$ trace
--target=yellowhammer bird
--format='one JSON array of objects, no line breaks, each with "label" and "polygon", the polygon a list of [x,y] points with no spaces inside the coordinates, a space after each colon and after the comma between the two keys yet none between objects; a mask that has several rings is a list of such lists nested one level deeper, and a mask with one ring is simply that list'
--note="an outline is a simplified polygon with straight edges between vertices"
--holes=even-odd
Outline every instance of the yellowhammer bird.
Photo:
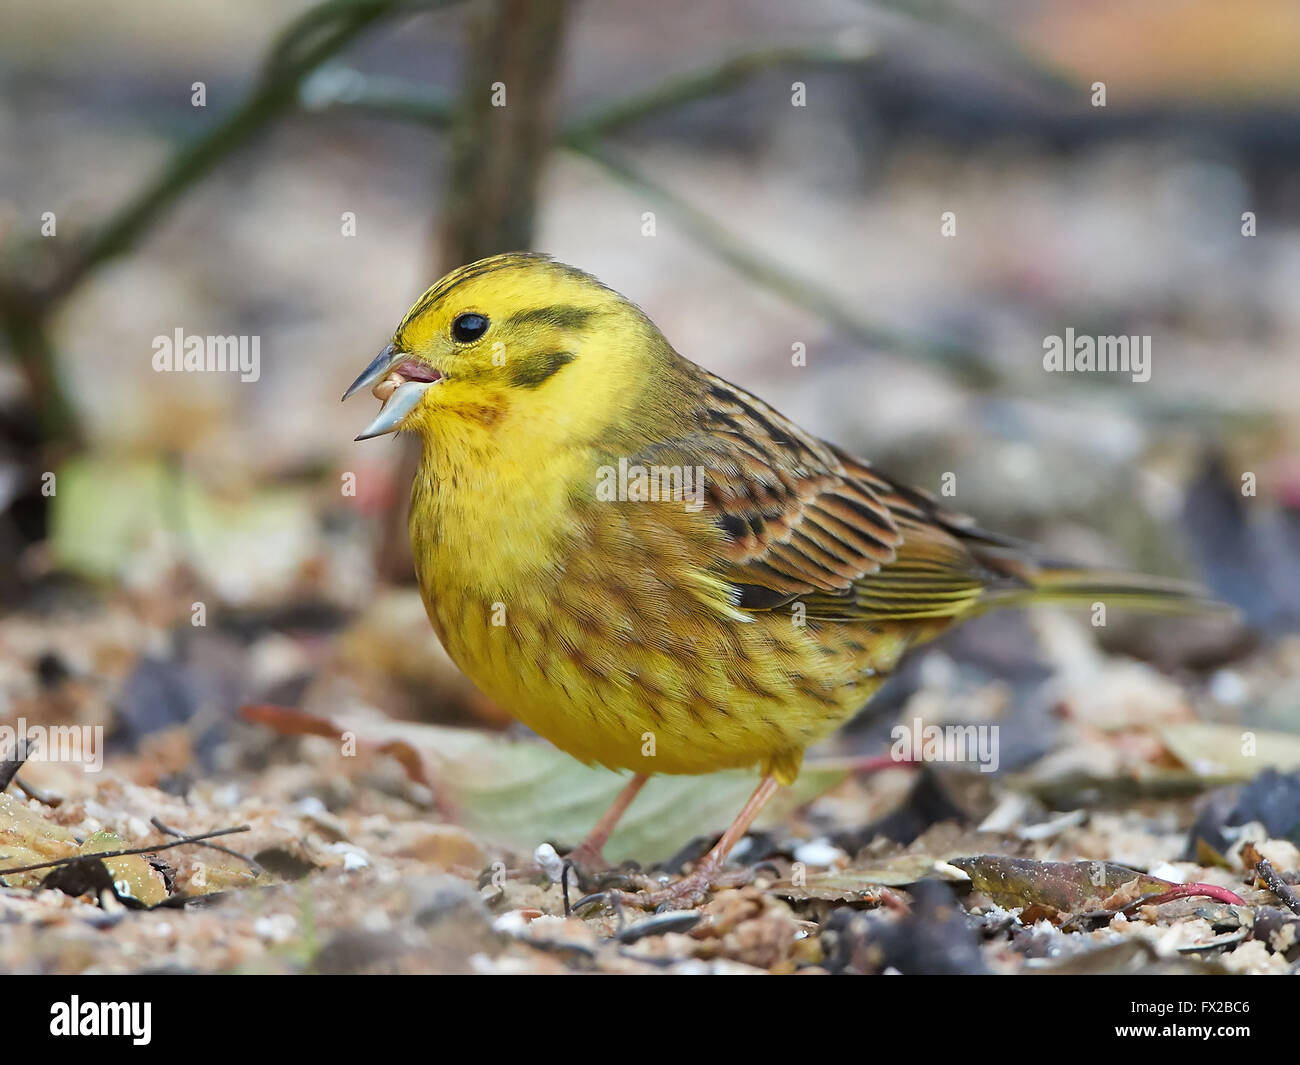
[{"label": "yellowhammer bird", "polygon": [[778,786],[796,778],[805,749],[833,732],[863,706],[909,648],[990,607],[1043,599],[1124,599],[1146,606],[1185,600],[1195,593],[1170,582],[1051,566],[800,428],[762,401],[680,356],[639,308],[582,271],[532,253],[488,258],[453,271],[423,294],[344,398],[368,387],[386,404],[358,440],[402,430],[419,433],[424,451],[411,498],[410,529],[418,580],[430,620],[451,658],[485,693],[538,733],[577,759],[636,774],[574,856],[593,863],[620,815],[651,773],[697,774],[735,767],[759,767],[763,779],[738,818],[688,878],[635,898],[647,905],[692,903],[718,883],[725,859]]}]

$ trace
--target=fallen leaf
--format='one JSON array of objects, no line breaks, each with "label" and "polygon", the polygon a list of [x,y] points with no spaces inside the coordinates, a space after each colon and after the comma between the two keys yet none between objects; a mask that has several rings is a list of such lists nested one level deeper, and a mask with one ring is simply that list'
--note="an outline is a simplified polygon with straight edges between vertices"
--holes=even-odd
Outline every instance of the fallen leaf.
[{"label": "fallen leaf", "polygon": [[[166,900],[168,894],[164,878],[161,872],[149,863],[144,855],[136,854],[105,858],[102,862],[111,876],[115,894],[122,899],[130,899],[145,907],[155,906]],[[100,831],[89,837],[80,848],[80,854],[89,856],[128,848],[123,840],[110,831]]]},{"label": "fallen leaf", "polygon": [[1205,884],[1176,884],[1115,863],[1097,861],[1047,862],[993,855],[949,859],[950,863],[966,872],[976,889],[1004,908],[1040,911],[1045,916],[1061,913],[1074,914],[1102,910],[1118,911],[1132,908],[1140,902],[1152,905],[1178,898],[1204,895],[1235,904],[1244,904],[1240,897],[1225,889]]},{"label": "fallen leaf", "polygon": [[1243,781],[1250,780],[1265,768],[1273,768],[1284,772],[1300,769],[1300,735],[1274,731],[1264,731],[1211,723],[1179,723],[1165,726],[1157,730],[1162,742],[1180,762],[1199,776]]},{"label": "fallen leaf", "polygon": [[73,856],[77,853],[76,836],[69,830],[29,808],[23,800],[7,793],[0,795],[0,876],[10,887],[36,887],[49,870],[37,870],[5,876],[2,869],[21,867],[55,859]]}]

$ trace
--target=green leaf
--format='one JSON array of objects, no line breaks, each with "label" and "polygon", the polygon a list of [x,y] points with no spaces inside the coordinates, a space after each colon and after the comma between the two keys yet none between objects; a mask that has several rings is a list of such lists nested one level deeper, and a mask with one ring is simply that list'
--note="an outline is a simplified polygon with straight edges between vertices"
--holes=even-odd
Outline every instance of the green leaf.
[{"label": "green leaf", "polygon": [[1182,723],[1166,725],[1159,730],[1160,739],[1176,758],[1199,776],[1247,781],[1254,778],[1262,769],[1271,767],[1283,772],[1300,769],[1300,735],[1284,732],[1253,730],[1241,726],[1210,723]]},{"label": "green leaf", "polygon": [[185,562],[228,601],[241,602],[257,597],[271,599],[288,588],[317,542],[315,522],[305,493],[281,488],[228,498],[208,491],[197,480],[158,461],[76,459],[58,471],[52,503],[50,541],[54,556],[61,567],[97,579],[121,579],[122,573],[148,566],[161,573],[174,562]]},{"label": "green leaf", "polygon": [[[105,858],[103,862],[112,877],[118,897],[128,897],[146,906],[155,906],[166,900],[167,892],[164,879],[159,871],[153,868],[144,856],[136,854]],[[80,854],[91,855],[129,848],[121,838],[108,830],[102,830],[90,836],[80,847]]]},{"label": "green leaf", "polygon": [[[439,727],[433,746],[441,755],[453,754],[437,770],[437,781],[448,788],[459,821],[487,842],[527,853],[547,839],[571,846],[579,842],[631,778],[604,769],[587,767],[545,743],[507,740],[501,737]],[[759,781],[756,771],[728,771],[697,777],[656,776],[650,780],[624,816],[604,852],[612,863],[631,857],[644,864],[670,856],[695,836],[722,831],[734,819]],[[805,770],[795,784],[778,792],[759,820],[760,825],[776,823],[847,777],[845,770]]]}]

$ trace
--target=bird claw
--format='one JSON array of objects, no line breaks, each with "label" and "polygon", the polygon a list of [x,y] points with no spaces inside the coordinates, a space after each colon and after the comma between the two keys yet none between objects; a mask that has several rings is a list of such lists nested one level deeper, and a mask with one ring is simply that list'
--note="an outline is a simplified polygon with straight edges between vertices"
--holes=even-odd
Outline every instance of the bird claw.
[{"label": "bird claw", "polygon": [[580,847],[566,854],[563,859],[567,872],[568,883],[574,885],[584,892],[594,891],[598,894],[609,889],[627,886],[640,887],[646,879],[633,862],[617,866],[610,865],[599,852],[585,851]]},{"label": "bird claw", "polygon": [[753,880],[754,872],[750,868],[723,873],[707,866],[664,886],[652,878],[641,874],[629,875],[627,879],[642,890],[634,892],[613,890],[603,893],[606,900],[610,905],[654,910],[658,912],[692,908],[702,904],[713,890],[743,886]]}]

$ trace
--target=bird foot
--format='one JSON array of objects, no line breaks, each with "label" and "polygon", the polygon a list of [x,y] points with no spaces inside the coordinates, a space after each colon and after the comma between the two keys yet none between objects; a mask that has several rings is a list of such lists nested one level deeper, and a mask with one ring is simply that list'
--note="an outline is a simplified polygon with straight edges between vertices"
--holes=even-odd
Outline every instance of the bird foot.
[{"label": "bird foot", "polygon": [[723,872],[712,864],[704,863],[692,873],[666,885],[654,878],[640,874],[629,874],[627,880],[639,888],[637,892],[611,891],[605,892],[605,898],[610,904],[663,911],[693,908],[703,902],[713,890],[743,886],[755,877],[752,868]]}]

